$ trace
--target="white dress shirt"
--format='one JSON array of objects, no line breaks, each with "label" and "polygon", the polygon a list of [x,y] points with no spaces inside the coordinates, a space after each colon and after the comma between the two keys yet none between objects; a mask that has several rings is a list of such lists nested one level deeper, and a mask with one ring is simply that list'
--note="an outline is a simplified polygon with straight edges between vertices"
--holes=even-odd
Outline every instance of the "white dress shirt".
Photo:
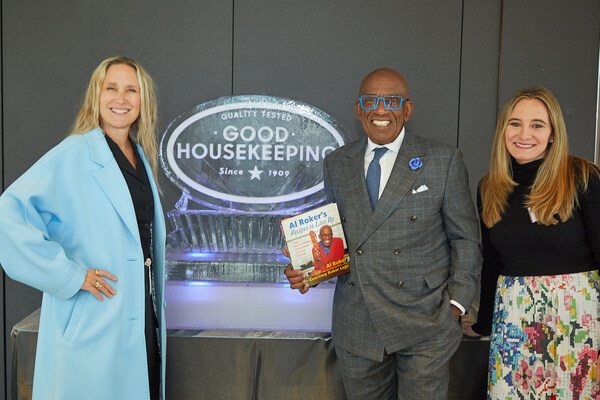
[{"label": "white dress shirt", "polygon": [[380,197],[390,176],[405,134],[405,129],[404,126],[402,130],[394,141],[385,145],[376,144],[367,137],[368,142],[364,158],[364,167],[365,179],[369,165],[374,157],[374,150],[379,147],[385,147],[389,150],[384,153],[379,162],[381,169],[380,181],[378,198]]}]

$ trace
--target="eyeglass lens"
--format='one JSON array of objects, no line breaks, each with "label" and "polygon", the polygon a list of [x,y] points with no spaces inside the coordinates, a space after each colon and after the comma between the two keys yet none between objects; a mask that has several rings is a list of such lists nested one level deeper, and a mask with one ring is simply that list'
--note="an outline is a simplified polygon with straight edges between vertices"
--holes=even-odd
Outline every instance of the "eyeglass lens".
[{"label": "eyeglass lens", "polygon": [[405,99],[399,96],[385,96],[381,97],[375,96],[361,96],[359,99],[362,109],[377,109],[378,105],[380,99],[383,100],[384,108],[388,110],[397,110],[401,108],[402,104]]}]

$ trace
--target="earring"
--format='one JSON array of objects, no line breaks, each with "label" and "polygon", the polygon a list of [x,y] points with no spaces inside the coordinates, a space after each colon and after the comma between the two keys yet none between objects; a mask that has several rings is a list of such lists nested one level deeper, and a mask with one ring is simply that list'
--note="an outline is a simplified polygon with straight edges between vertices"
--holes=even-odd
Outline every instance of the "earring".
[{"label": "earring", "polygon": [[549,143],[553,143],[554,141],[553,137],[552,139],[551,137],[549,140]]}]

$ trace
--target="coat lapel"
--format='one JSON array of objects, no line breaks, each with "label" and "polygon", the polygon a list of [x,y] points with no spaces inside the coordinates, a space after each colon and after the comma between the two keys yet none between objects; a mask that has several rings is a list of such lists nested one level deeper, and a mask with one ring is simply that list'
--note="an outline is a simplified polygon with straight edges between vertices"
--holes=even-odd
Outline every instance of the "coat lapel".
[{"label": "coat lapel", "polygon": [[348,193],[350,204],[353,204],[356,210],[356,215],[357,215],[364,219],[365,223],[371,217],[372,209],[366,186],[364,166],[364,155],[367,143],[365,139],[364,141],[356,142],[346,155],[348,158],[348,166],[347,170],[349,175],[347,181],[348,182],[362,182],[355,189],[344,193]]},{"label": "coat lapel", "polygon": [[[160,194],[156,185],[154,175],[147,161],[143,150],[140,145],[136,145],[142,161],[147,173],[149,180],[153,196],[154,204],[153,229],[153,234],[161,237],[165,236],[166,229],[164,220],[164,216],[161,203],[160,202]],[[157,251],[158,247],[164,248],[160,246],[155,246]],[[161,253],[160,258],[162,259],[163,255]]]},{"label": "coat lapel", "polygon": [[[165,258],[165,247],[164,247],[166,231],[165,222],[161,203],[160,202],[160,194],[156,185],[153,173],[146,159],[145,155],[141,146],[136,145],[149,179],[154,202],[154,213],[152,227],[153,257],[154,279],[156,294],[156,298],[160,299],[164,298],[165,264],[162,262]],[[163,312],[162,305],[156,308],[158,320],[162,322]],[[166,339],[163,334],[161,338],[161,348],[165,349]]]},{"label": "coat lapel", "polygon": [[154,258],[158,260],[164,259],[164,246],[158,245],[163,241],[166,234],[166,230],[163,211],[160,201],[160,194],[156,185],[154,175],[146,159],[145,155],[141,146],[136,145],[142,161],[147,173],[153,196],[154,208],[153,224],[152,226],[153,230]]},{"label": "coat lapel", "polygon": [[[366,225],[358,245],[359,246],[367,240],[385,221],[399,205],[404,198],[410,191],[419,175],[426,164],[427,158],[426,149],[413,140],[410,135],[406,135],[396,158],[393,169],[382,194],[378,201],[376,209],[366,221]],[[423,165],[420,169],[412,170],[409,165],[410,160],[417,157],[421,158]],[[368,203],[368,210],[372,209],[369,201]],[[366,194],[366,184],[363,183],[364,189]]]},{"label": "coat lapel", "polygon": [[131,233],[138,243],[141,243],[137,223],[136,216],[128,186],[124,178],[100,129],[95,129],[89,133],[87,137],[92,160],[101,167],[95,171],[95,176],[98,183]]}]

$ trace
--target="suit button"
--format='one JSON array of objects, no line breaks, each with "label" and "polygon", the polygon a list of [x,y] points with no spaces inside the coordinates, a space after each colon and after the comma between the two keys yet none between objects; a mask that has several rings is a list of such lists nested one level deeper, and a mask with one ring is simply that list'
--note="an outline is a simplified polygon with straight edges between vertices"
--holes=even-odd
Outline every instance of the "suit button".
[{"label": "suit button", "polygon": [[413,216],[409,219],[413,222],[416,221],[417,217],[415,216]]},{"label": "suit button", "polygon": [[399,249],[395,249],[394,252],[395,255],[399,255],[401,252],[401,250]]},{"label": "suit button", "polygon": [[397,285],[398,287],[402,287],[403,285],[403,281],[398,281]]},{"label": "suit button", "polygon": [[361,249],[357,249],[359,250],[356,250],[357,255],[359,255],[359,256],[363,254],[363,251]]},{"label": "suit button", "polygon": [[346,222],[346,218],[344,216],[341,218],[342,222]]}]

